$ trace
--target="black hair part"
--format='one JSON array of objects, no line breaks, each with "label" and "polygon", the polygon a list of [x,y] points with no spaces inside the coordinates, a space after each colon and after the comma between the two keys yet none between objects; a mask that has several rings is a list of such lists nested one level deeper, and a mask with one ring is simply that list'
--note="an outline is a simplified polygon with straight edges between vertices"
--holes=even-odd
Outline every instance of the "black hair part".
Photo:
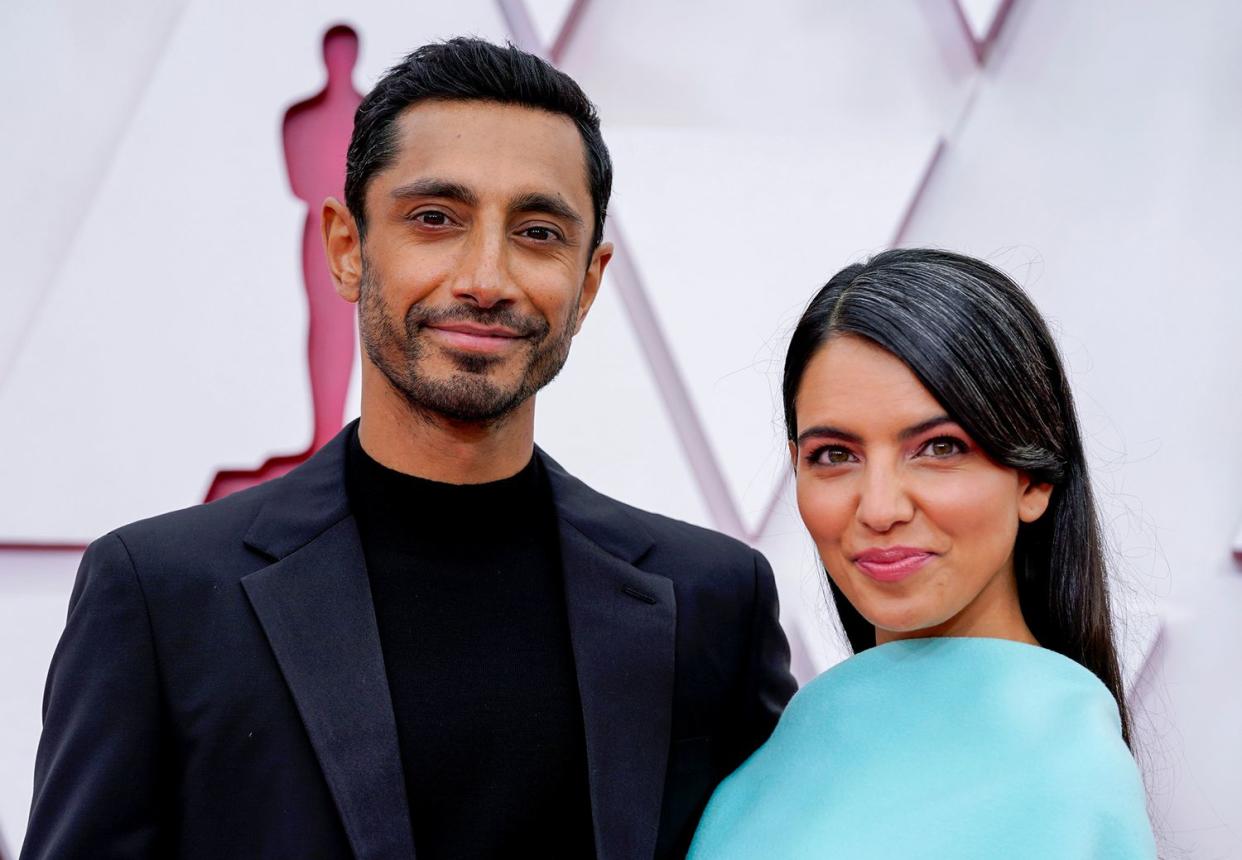
[{"label": "black hair part", "polygon": [[[1127,744],[1131,730],[1115,645],[1102,540],[1072,395],[1056,346],[1044,320],[1024,292],[1008,277],[982,261],[946,251],[923,249],[889,250],[837,273],[813,298],[794,331],[784,366],[783,403],[788,440],[797,440],[797,396],[808,361],[834,336],[853,335],[869,340],[903,361],[947,412],[997,462],[1028,473],[1034,481],[1054,485],[1048,508],[1036,522],[1020,524],[1013,557],[1022,613],[1039,643],[1072,659],[1096,674],[1116,698]],[[855,653],[875,645],[875,629],[848,601],[829,577],[834,602],[844,630]]]},{"label": "black hair part", "polygon": [[460,37],[419,47],[387,72],[362,101],[357,110],[346,162],[345,202],[357,224],[361,235],[365,235],[365,196],[371,177],[391,164],[398,150],[396,120],[407,107],[426,100],[457,101],[477,100],[524,106],[567,116],[573,120],[583,140],[588,184],[594,208],[593,249],[601,242],[612,183],[612,166],[595,107],[574,80],[542,59],[508,44],[504,48],[476,38]]}]

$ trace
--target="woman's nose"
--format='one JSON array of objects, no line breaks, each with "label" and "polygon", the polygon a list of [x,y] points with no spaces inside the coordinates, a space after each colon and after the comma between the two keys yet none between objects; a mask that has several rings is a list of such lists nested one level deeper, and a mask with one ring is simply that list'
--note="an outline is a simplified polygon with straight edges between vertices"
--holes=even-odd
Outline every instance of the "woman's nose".
[{"label": "woman's nose", "polygon": [[897,470],[887,466],[867,466],[858,502],[857,517],[860,522],[872,531],[887,532],[895,526],[911,520],[914,514],[914,504]]}]

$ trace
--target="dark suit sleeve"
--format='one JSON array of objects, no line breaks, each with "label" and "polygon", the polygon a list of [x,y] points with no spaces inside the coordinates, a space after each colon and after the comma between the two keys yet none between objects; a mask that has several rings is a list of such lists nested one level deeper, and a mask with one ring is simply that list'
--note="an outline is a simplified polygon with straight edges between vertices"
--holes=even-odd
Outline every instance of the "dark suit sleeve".
[{"label": "dark suit sleeve", "polygon": [[160,799],[172,793],[160,779],[161,735],[161,693],[152,634],[146,603],[130,556],[120,537],[113,533],[91,544],[83,557],[71,596],[66,627],[53,657],[44,696],[43,730],[36,758],[33,803],[21,860],[139,858],[170,855],[161,833]]},{"label": "dark suit sleeve", "polygon": [[779,621],[779,604],[772,568],[761,553],[753,554],[755,583],[750,635],[750,663],[747,691],[749,718],[744,735],[740,739],[740,759],[744,759],[770,736],[786,704],[798,688],[790,670],[790,651],[787,639]]}]

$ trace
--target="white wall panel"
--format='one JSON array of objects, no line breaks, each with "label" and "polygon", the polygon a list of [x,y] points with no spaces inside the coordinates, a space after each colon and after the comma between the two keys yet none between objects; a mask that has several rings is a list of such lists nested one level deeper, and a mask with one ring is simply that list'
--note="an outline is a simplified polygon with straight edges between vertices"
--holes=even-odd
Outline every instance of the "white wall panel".
[{"label": "white wall panel", "polygon": [[535,31],[535,36],[541,44],[550,47],[554,45],[575,6],[584,0],[527,0],[525,7]]},{"label": "white wall panel", "polygon": [[41,725],[43,690],[48,667],[66,619],[68,600],[81,553],[75,550],[0,551],[0,728],[0,838],[0,857],[15,858],[24,834],[32,796],[34,762]]},{"label": "white wall panel", "polygon": [[5,83],[4,134],[0,136],[0,184],[8,196],[8,205],[0,208],[0,247],[5,251],[6,275],[0,282],[0,380],[1,384],[33,316],[37,315],[51,283],[87,212],[154,67],[169,44],[169,35],[184,5],[183,0],[127,0],[106,4],[83,4],[65,0],[13,0],[0,5],[0,80]]},{"label": "white wall panel", "polygon": [[987,40],[1002,13],[1010,0],[956,0],[960,6],[964,20],[973,38],[978,42],[983,42]]}]

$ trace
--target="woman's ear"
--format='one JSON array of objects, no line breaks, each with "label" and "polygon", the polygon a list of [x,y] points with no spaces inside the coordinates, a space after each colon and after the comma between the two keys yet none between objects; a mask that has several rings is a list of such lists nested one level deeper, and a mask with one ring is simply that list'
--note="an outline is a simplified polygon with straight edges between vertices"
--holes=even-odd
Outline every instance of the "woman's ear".
[{"label": "woman's ear", "polygon": [[796,474],[797,471],[798,463],[798,451],[796,443],[792,440],[787,443],[791,462],[791,466]]},{"label": "woman's ear", "polygon": [[1030,477],[1023,472],[1020,483],[1020,494],[1018,502],[1019,520],[1025,523],[1032,523],[1038,520],[1046,511],[1050,502],[1053,485],[1049,483],[1036,483]]}]

